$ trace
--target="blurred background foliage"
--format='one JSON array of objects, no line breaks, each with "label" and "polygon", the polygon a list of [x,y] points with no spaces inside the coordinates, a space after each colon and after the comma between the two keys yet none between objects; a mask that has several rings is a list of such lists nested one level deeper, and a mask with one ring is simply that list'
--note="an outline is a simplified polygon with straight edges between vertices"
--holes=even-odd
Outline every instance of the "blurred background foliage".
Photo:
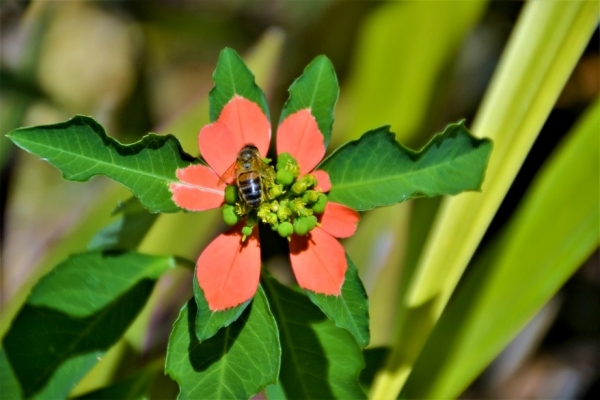
[{"label": "blurred background foliage", "polygon": [[[417,149],[447,124],[463,118],[472,121],[523,6],[521,2],[433,1],[422,2],[229,0],[225,1],[3,1],[0,5],[0,147],[2,223],[2,273],[1,278],[2,334],[36,279],[70,253],[83,251],[97,230],[111,221],[111,213],[118,201],[128,199],[128,192],[100,176],[85,184],[65,182],[51,166],[15,148],[3,135],[19,126],[56,123],[79,113],[93,116],[106,127],[108,134],[130,144],[148,132],[176,134],[189,154],[197,155],[197,132],[208,120],[207,97],[219,51],[226,46],[236,49],[246,60],[268,98],[274,126],[287,95],[286,89],[315,55],[326,54],[336,67],[341,88],[330,151],[370,129],[389,124],[400,142]],[[578,267],[558,294],[531,321],[500,357],[464,392],[463,397],[568,397],[595,398],[600,390],[600,263],[597,249]],[[397,336],[399,307],[439,204],[438,199],[423,199],[364,213],[358,233],[344,243],[349,254],[358,267],[371,300],[372,347],[393,345]],[[508,225],[542,166],[578,120],[598,96],[600,76],[599,37],[597,27],[478,248],[476,262],[481,264],[492,250],[485,250],[515,225]],[[190,272],[174,271],[163,278],[146,310],[119,345],[79,387],[81,392],[112,381],[115,376],[132,373],[162,356],[170,328],[180,306],[191,296]],[[160,215],[138,250],[156,254],[174,253],[192,260],[222,227],[217,213]],[[275,250],[267,265],[277,271],[283,259]],[[598,181],[581,195],[598,197]],[[587,128],[598,135],[598,111]],[[598,148],[596,139],[595,173],[598,177]],[[564,197],[579,195],[575,186]]]}]

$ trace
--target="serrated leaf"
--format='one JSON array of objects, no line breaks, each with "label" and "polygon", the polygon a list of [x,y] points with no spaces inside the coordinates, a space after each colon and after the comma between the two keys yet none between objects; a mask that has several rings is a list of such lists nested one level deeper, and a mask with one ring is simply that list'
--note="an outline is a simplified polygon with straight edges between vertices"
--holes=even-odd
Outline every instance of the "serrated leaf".
[{"label": "serrated leaf", "polygon": [[192,298],[182,309],[170,336],[165,367],[165,372],[180,385],[179,399],[234,399],[249,398],[270,384],[276,382],[279,373],[281,353],[276,323],[272,315],[263,290],[259,287],[257,294],[238,320],[220,331],[213,337],[201,343],[197,340],[194,326],[198,307]]},{"label": "serrated leaf", "polygon": [[345,277],[340,296],[329,296],[312,292],[308,290],[305,291],[312,302],[316,304],[338,327],[348,330],[354,337],[357,343],[362,347],[367,347],[370,338],[368,310],[369,306],[367,295],[359,276],[356,268],[348,256],[346,255],[348,266]]},{"label": "serrated leaf", "polygon": [[202,290],[199,285],[194,273],[193,285],[194,297],[196,302],[197,310],[195,326],[196,337],[199,342],[201,342],[212,337],[222,328],[228,326],[237,320],[248,305],[251,299],[235,307],[222,311],[213,312],[209,307]]},{"label": "serrated leaf", "polygon": [[3,341],[3,345],[8,359],[26,398],[43,392],[45,397],[64,398],[78,381],[95,365],[107,349],[118,340],[142,308],[150,294],[156,279],[165,270],[174,266],[172,257],[142,255],[135,253],[113,253],[89,252],[73,256],[57,266],[51,273],[43,277],[34,288],[23,308],[19,312]]},{"label": "serrated leaf", "polygon": [[238,95],[256,103],[264,112],[268,119],[270,118],[268,107],[264,93],[255,83],[255,77],[238,54],[232,48],[226,48],[221,51],[217,65],[213,75],[215,86],[210,92],[209,97],[210,107],[209,105],[210,120],[213,121],[217,120],[224,106],[236,95]]},{"label": "serrated leaf", "polygon": [[324,137],[324,143],[326,148],[331,136],[334,119],[334,107],[337,101],[339,93],[339,87],[334,67],[330,60],[325,56],[321,55],[314,59],[305,69],[303,73],[289,88],[290,97],[286,102],[283,108],[280,119],[280,123],[291,114],[303,109],[309,108],[317,123],[320,131]]},{"label": "serrated leaf", "polygon": [[340,398],[338,399],[358,399],[366,397],[358,383],[359,374],[364,366],[360,349],[354,339],[346,330],[337,327],[304,295],[282,285],[270,277],[264,277],[263,284],[279,329],[282,350],[281,371],[278,384],[281,388],[270,388],[269,392],[281,395],[282,390],[286,398],[319,399]]},{"label": "serrated leaf", "polygon": [[328,172],[332,184],[329,199],[360,211],[393,204],[413,198],[455,194],[468,190],[478,190],[482,184],[492,147],[491,140],[474,138],[464,126],[464,121],[447,126],[443,133],[436,135],[422,150],[415,152],[397,143],[387,126],[365,133],[360,139],[346,143],[329,156],[318,168]]},{"label": "serrated leaf", "polygon": [[158,216],[158,214],[149,213],[136,198],[132,198],[120,204],[114,212],[119,214],[118,219],[103,228],[93,237],[88,246],[88,250],[133,250],[139,245]]},{"label": "serrated leaf", "polygon": [[149,212],[175,212],[180,210],[171,199],[169,184],[178,181],[175,174],[176,169],[190,165],[194,159],[190,156],[184,153],[177,138],[171,135],[148,134],[136,143],[125,145],[106,135],[103,127],[92,118],[85,116],[76,116],[65,122],[52,125],[29,127],[14,130],[7,135],[19,147],[46,160],[61,171],[64,179],[75,181],[86,181],[96,175],[105,175],[129,188]]}]

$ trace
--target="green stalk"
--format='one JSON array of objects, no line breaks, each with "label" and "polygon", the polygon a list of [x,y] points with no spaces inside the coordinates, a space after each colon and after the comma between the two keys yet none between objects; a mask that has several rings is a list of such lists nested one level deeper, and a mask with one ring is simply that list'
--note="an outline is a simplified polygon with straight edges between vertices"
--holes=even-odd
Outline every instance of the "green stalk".
[{"label": "green stalk", "polygon": [[386,368],[377,375],[370,398],[396,398],[404,384],[421,349],[442,311],[532,145],[565,83],[579,58],[598,20],[599,4],[594,2],[534,1],[526,4],[471,130],[477,135],[494,139],[494,148],[481,193],[469,193],[444,200],[420,258],[406,297],[400,310],[403,322]]}]

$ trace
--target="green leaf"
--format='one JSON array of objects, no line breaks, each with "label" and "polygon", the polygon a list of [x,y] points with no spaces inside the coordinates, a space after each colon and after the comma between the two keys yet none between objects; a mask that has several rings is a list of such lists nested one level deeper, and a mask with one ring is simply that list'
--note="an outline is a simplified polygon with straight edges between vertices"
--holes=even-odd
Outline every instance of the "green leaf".
[{"label": "green leaf", "polygon": [[106,135],[104,128],[93,119],[85,116],[76,116],[66,122],[50,125],[16,129],[7,135],[19,147],[48,161],[62,172],[64,179],[75,181],[86,181],[96,175],[105,175],[129,188],[150,212],[175,212],[181,210],[172,202],[169,187],[170,182],[178,182],[175,171],[191,164],[194,159],[184,153],[177,138],[171,135],[148,134],[138,142],[128,145],[123,145],[116,140]]},{"label": "green leaf", "polygon": [[197,308],[197,312],[195,326],[196,338],[200,343],[212,337],[222,328],[228,326],[237,320],[250,303],[251,299],[235,307],[222,311],[213,312],[209,307],[202,290],[199,285],[194,273],[193,283],[194,295]]},{"label": "green leaf", "polygon": [[279,328],[282,349],[281,372],[279,379],[279,389],[271,387],[270,392],[284,392],[286,398],[314,399],[326,399],[330,398],[349,399],[366,398],[358,382],[359,373],[364,366],[360,349],[352,336],[344,329],[339,328],[302,294],[284,286],[271,277],[264,277],[263,282],[271,307]]},{"label": "green leaf", "polygon": [[374,347],[363,350],[363,356],[365,363],[365,368],[361,371],[360,378],[360,382],[363,387],[368,388],[371,386],[375,378],[376,373],[384,367],[386,360],[390,353],[390,347]]},{"label": "green leaf", "polygon": [[305,69],[303,73],[289,88],[290,97],[286,102],[283,108],[280,119],[280,124],[290,115],[302,109],[310,108],[311,114],[315,117],[320,131],[324,137],[324,143],[326,148],[331,136],[333,123],[334,121],[334,107],[337,101],[339,93],[339,87],[334,67],[330,60],[325,56],[321,55],[314,59]]},{"label": "green leaf", "polygon": [[318,168],[328,172],[332,184],[329,199],[360,211],[401,202],[413,198],[456,194],[466,190],[478,190],[483,182],[485,171],[492,147],[491,141],[484,139],[476,139],[466,129],[463,122],[447,125],[443,133],[436,135],[422,150],[415,152],[397,143],[388,127],[379,128],[364,134],[360,139],[346,143],[329,156]]},{"label": "green leaf", "polygon": [[469,268],[472,272],[459,287],[424,347],[401,395],[406,398],[450,398],[458,396],[464,389],[509,342],[560,288],[573,273],[597,250],[600,239],[600,168],[598,159],[600,115],[600,101],[597,101],[586,117],[559,146],[540,171],[516,212],[500,235]]},{"label": "green leaf", "polygon": [[3,348],[0,348],[0,398],[5,399],[19,399],[23,397],[21,391],[18,379],[13,372],[5,352]]},{"label": "green leaf", "polygon": [[92,239],[88,246],[88,250],[132,250],[137,248],[157,218],[158,214],[149,213],[136,198],[131,198],[125,202],[119,204],[113,214],[119,214],[118,219],[108,225],[98,232]]},{"label": "green leaf", "polygon": [[162,365],[155,363],[128,378],[108,386],[84,394],[80,396],[75,397],[75,399],[113,399],[128,400],[145,399],[149,398],[148,392],[154,381],[157,377],[157,374],[161,373]]},{"label": "green leaf", "polygon": [[263,111],[269,120],[269,112],[268,107],[264,93],[255,83],[255,77],[238,54],[232,48],[226,48],[221,51],[217,65],[213,74],[213,78],[215,85],[209,95],[210,109],[210,120],[213,121],[217,120],[224,106],[236,95],[238,95],[256,103]]},{"label": "green leaf", "polygon": [[106,350],[118,340],[142,308],[151,292],[157,277],[166,270],[174,266],[173,258],[160,256],[149,256],[133,253],[88,252],[70,257],[41,279],[18,314],[2,343],[8,359],[26,397],[30,397],[43,389],[44,397],[65,398],[73,387],[102,356]]},{"label": "green leaf", "polygon": [[370,336],[369,329],[369,317],[368,313],[369,305],[366,293],[355,266],[347,255],[346,256],[348,267],[340,296],[329,296],[305,290],[309,298],[339,327],[348,330],[354,337],[357,342],[362,348],[368,345]]},{"label": "green leaf", "polygon": [[256,295],[239,319],[226,328],[219,331],[216,336],[201,343],[197,340],[194,326],[197,309],[196,302],[192,298],[182,309],[170,336],[165,367],[165,372],[180,385],[179,399],[227,399],[250,398],[268,385],[276,382],[280,367],[281,351],[276,324],[261,286]]}]

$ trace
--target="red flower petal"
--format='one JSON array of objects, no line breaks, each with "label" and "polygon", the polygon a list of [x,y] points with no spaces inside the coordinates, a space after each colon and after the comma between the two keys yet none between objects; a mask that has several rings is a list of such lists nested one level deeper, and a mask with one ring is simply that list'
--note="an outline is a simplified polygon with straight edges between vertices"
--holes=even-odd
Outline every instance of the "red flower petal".
[{"label": "red flower petal", "polygon": [[223,141],[219,141],[219,145],[224,146],[231,146],[235,147],[236,154],[240,151],[243,146],[247,144],[252,144],[256,146],[263,157],[266,156],[270,142],[271,131],[270,122],[260,107],[255,103],[236,94],[230,102],[225,105],[217,121],[226,126],[232,134],[234,138],[235,143],[230,143]]},{"label": "red flower petal", "polygon": [[332,186],[330,180],[328,173],[322,170],[317,170],[312,173],[316,176],[316,177],[318,184],[315,189],[320,189],[324,192],[326,192],[330,191]]},{"label": "red flower petal", "polygon": [[196,275],[200,287],[203,291],[209,307],[213,311],[220,311],[234,307],[252,298],[257,290],[260,274],[260,247],[256,228],[251,236],[247,237],[245,242],[241,242],[241,236],[240,227],[238,226],[219,236],[209,244],[200,256],[197,262]]},{"label": "red flower petal", "polygon": [[172,199],[176,205],[184,209],[192,211],[202,211],[218,207],[223,203],[224,197],[224,187],[215,172],[208,167],[203,165],[193,165],[188,167],[176,170],[176,176],[182,183],[174,183],[170,184],[169,188],[173,195]]},{"label": "red flower petal", "polygon": [[199,133],[198,142],[201,154],[204,159],[217,174],[222,177],[229,167],[234,163],[241,148],[244,144],[239,145],[230,130],[223,124],[219,122],[214,123],[204,126]]},{"label": "red flower petal", "polygon": [[360,217],[359,213],[352,209],[337,203],[327,202],[325,210],[320,219],[321,228],[331,235],[338,238],[344,238],[352,236],[355,233]]},{"label": "red flower petal", "polygon": [[302,236],[292,235],[290,245],[290,257],[293,271],[300,287],[319,293],[330,295],[339,295],[341,292],[341,288],[347,268],[347,263],[344,248],[336,239],[320,228],[317,227],[312,230],[308,236]]},{"label": "red flower petal", "polygon": [[325,154],[324,138],[320,131],[316,121],[309,109],[303,109],[289,116],[280,124],[277,134],[277,153],[289,152],[295,158],[299,165],[301,175],[304,175],[313,170]]}]

